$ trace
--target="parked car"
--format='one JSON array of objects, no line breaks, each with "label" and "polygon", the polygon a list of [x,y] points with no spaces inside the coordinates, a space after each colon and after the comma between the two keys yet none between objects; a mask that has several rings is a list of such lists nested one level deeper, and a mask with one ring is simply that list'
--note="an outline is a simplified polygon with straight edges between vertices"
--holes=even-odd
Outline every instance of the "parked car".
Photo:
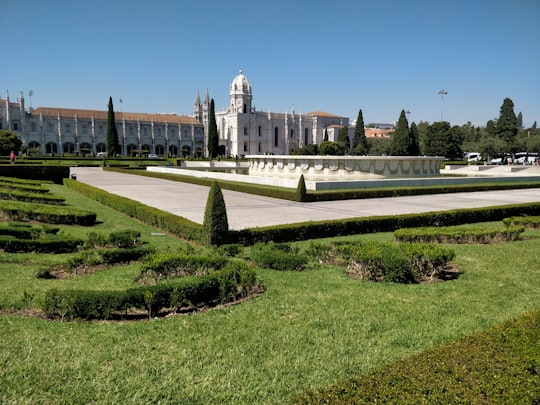
[{"label": "parked car", "polygon": [[105,152],[98,152],[96,156],[99,157],[106,157],[107,155],[107,153]]},{"label": "parked car", "polygon": [[469,161],[470,162],[478,162],[478,161],[482,160],[481,154],[478,152],[466,152],[465,155],[465,160]]},{"label": "parked car", "polygon": [[158,155],[154,154],[148,154],[148,158],[158,158]]}]

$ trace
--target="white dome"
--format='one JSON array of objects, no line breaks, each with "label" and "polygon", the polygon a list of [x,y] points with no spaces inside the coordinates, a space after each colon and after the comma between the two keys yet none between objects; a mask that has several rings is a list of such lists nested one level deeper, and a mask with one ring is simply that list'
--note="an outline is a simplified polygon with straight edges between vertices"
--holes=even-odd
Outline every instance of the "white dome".
[{"label": "white dome", "polygon": [[244,75],[242,70],[240,70],[238,75],[234,78],[231,84],[230,91],[230,95],[236,95],[240,94],[245,95],[251,95],[251,86],[247,79]]}]

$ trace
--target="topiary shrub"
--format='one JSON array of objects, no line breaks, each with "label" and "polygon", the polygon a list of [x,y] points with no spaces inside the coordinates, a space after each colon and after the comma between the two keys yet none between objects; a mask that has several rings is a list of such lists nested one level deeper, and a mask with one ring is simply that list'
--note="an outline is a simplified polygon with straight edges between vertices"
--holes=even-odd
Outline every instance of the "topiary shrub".
[{"label": "topiary shrub", "polygon": [[228,234],[228,222],[226,208],[221,189],[218,183],[214,181],[211,186],[206,206],[203,225],[202,234],[203,243],[207,245],[218,245],[218,246],[227,242]]},{"label": "topiary shrub", "polygon": [[141,233],[137,231],[131,230],[125,230],[121,231],[113,232],[109,235],[109,242],[114,246],[118,248],[132,248],[138,245],[138,239],[141,235]]},{"label": "topiary shrub", "polygon": [[276,270],[304,271],[309,260],[308,256],[305,254],[299,253],[297,247],[292,247],[288,244],[275,244],[272,242],[266,243],[268,244],[259,243],[251,247],[250,251],[249,258],[259,266],[265,268]]},{"label": "topiary shrub", "polygon": [[307,201],[307,193],[305,181],[303,174],[302,174],[299,179],[296,191],[296,197],[298,202],[303,202]]}]

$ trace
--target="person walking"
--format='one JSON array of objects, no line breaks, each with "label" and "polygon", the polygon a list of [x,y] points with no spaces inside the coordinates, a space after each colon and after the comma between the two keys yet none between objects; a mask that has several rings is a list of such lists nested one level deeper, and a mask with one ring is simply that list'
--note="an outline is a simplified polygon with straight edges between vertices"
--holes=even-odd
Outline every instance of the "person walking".
[{"label": "person walking", "polygon": [[15,164],[16,156],[13,150],[10,154],[9,157],[11,164]]}]

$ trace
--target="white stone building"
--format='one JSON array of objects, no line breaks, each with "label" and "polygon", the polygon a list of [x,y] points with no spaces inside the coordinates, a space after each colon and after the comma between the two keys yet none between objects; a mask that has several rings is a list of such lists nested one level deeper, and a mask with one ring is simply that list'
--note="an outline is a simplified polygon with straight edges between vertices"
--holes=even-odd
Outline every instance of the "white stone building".
[{"label": "white stone building", "polygon": [[[299,115],[293,110],[281,113],[256,111],[253,105],[252,87],[241,70],[230,85],[228,110],[215,113],[219,136],[220,156],[238,156],[264,154],[287,155],[291,150],[311,144],[319,144],[323,141],[325,128],[329,128],[333,140],[335,127],[349,126],[349,118],[318,111]],[[22,92],[16,102],[11,102],[8,94],[5,99],[0,99],[0,129],[6,129],[16,133],[29,151],[44,154],[86,153],[95,154],[105,152],[108,111],[44,107],[26,109]],[[114,112],[122,155],[139,154],[152,154],[174,156],[207,156],[207,135],[210,107],[208,90],[203,101],[197,96],[192,117],[173,114],[154,114],[123,112]]]},{"label": "white stone building", "polygon": [[[320,111],[303,114],[298,114],[293,110],[285,113],[256,111],[253,105],[253,96],[252,87],[241,70],[231,83],[229,94],[229,106],[227,110],[215,113],[219,136],[220,154],[227,156],[236,156],[266,154],[287,155],[293,149],[305,146],[309,144],[319,144],[323,141],[324,129],[333,125],[348,126],[350,118],[334,115]],[[194,110],[194,116],[208,128],[210,98],[207,91],[203,102],[197,97]]]},{"label": "white stone building", "polygon": [[[0,99],[0,129],[5,129],[17,133],[23,144],[31,152],[46,154],[94,154],[106,151],[106,138],[108,111],[42,107],[26,110],[22,93],[16,102],[11,102],[8,94],[6,99]],[[197,155],[201,156],[205,153],[204,128],[194,117],[171,114],[153,114],[122,112],[115,112],[115,118],[122,155],[149,154],[176,156],[186,156]]]}]

